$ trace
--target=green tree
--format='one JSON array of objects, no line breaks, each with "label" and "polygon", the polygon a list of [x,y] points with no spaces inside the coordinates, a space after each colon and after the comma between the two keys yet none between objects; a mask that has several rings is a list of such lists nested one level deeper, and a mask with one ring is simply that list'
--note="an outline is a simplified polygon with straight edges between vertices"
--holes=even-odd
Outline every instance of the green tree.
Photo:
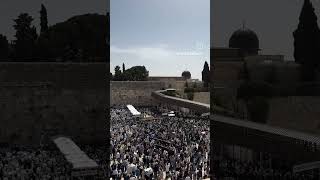
[{"label": "green tree", "polygon": [[268,101],[265,97],[257,96],[249,100],[247,107],[249,115],[249,119],[252,121],[262,123],[266,123],[268,118],[269,110],[269,105]]},{"label": "green tree", "polygon": [[122,74],[120,68],[120,66],[116,66],[115,69],[115,73],[113,79],[116,81],[121,81],[122,79]]},{"label": "green tree", "polygon": [[208,64],[206,60],[202,71],[202,80],[204,84],[204,87],[209,87],[210,73],[209,65]]},{"label": "green tree", "polygon": [[40,25],[41,29],[40,32],[43,33],[47,32],[48,28],[48,22],[47,15],[47,11],[46,7],[42,4],[41,3],[40,18]]},{"label": "green tree", "polygon": [[83,51],[81,48],[76,50],[75,58],[77,62],[82,62],[84,60],[84,56]]},{"label": "green tree", "polygon": [[111,82],[113,79],[113,75],[110,71],[110,73],[109,77]]},{"label": "green tree", "polygon": [[126,71],[124,62],[122,65],[122,72],[125,72]]},{"label": "green tree", "polygon": [[5,36],[1,34],[0,35],[0,59],[3,60],[8,59],[9,55],[9,44],[7,39],[6,36]]},{"label": "green tree", "polygon": [[36,42],[37,36],[37,32],[35,27],[30,25],[32,24],[33,18],[29,15],[26,13],[22,13],[14,21],[15,22],[14,27],[16,31],[15,37],[16,39],[14,42],[15,54],[15,58],[19,59],[20,60],[31,60],[33,57],[35,53]]},{"label": "green tree", "polygon": [[146,66],[134,66],[130,68],[125,71],[124,75],[124,79],[130,81],[147,81],[148,79],[149,73],[145,67]]},{"label": "green tree", "polygon": [[[49,61],[50,53],[49,48],[50,40],[49,42],[48,31],[48,24],[47,11],[46,7],[42,4],[41,3],[40,18],[40,35],[37,41],[37,52],[36,52],[38,56],[40,61]],[[69,47],[65,47],[63,53],[59,58],[63,58],[64,59],[69,56],[65,54],[67,54],[71,53],[66,51],[69,51]]]},{"label": "green tree", "polygon": [[187,95],[188,100],[193,100],[194,98],[194,92],[188,92]]},{"label": "green tree", "polygon": [[309,0],[305,0],[300,14],[298,28],[293,32],[294,42],[294,55],[295,61],[301,65],[301,79],[304,81],[312,81],[316,79],[315,73],[317,68],[319,64],[320,55],[319,50],[320,52],[320,31],[317,22],[317,17],[314,11],[313,5]]},{"label": "green tree", "polygon": [[[105,62],[109,57],[109,16],[96,14],[83,14],[85,15],[74,16],[63,22],[58,23],[48,27],[47,33],[41,33],[38,41],[38,45],[39,49],[45,49],[40,51],[47,59],[51,59],[52,62],[63,57],[66,49],[70,48],[77,53],[79,50],[82,51],[82,56],[86,61]],[[75,57],[72,61],[78,62],[80,60]]]},{"label": "green tree", "polygon": [[197,84],[198,83],[194,82],[193,87],[195,90],[197,88]]},{"label": "green tree", "polygon": [[62,59],[64,62],[73,61],[76,59],[77,54],[76,50],[72,47],[70,46],[66,46],[63,53]]},{"label": "green tree", "polygon": [[246,61],[244,61],[243,66],[241,73],[241,75],[240,79],[243,79],[245,81],[249,81],[250,79],[250,75],[248,65]]},{"label": "green tree", "polygon": [[237,90],[237,99],[243,99],[246,101],[247,101],[251,98],[257,96],[267,97],[272,97],[273,93],[273,89],[271,85],[267,83],[263,82],[258,82],[260,83],[254,82],[245,82],[241,84]]},{"label": "green tree", "polygon": [[265,80],[267,83],[273,84],[275,83],[277,79],[276,78],[276,69],[274,65],[273,64],[270,68],[270,70],[267,74]]}]

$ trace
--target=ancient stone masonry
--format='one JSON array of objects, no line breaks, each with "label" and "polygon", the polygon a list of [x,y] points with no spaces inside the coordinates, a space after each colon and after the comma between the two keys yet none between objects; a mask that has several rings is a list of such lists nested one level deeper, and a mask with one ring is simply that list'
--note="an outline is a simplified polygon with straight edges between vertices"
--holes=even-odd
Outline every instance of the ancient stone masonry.
[{"label": "ancient stone masonry", "polygon": [[0,108],[1,121],[0,132],[0,142],[6,142],[23,144],[38,145],[43,136],[51,136],[59,134],[69,136],[76,141],[87,142],[103,142],[106,137],[106,128],[107,124],[106,117],[106,106],[108,103],[108,94],[106,74],[108,69],[107,64],[101,63],[88,63],[84,64],[68,63],[0,63]]},{"label": "ancient stone masonry", "polygon": [[110,96],[111,98],[110,105],[130,104],[139,106],[140,105],[146,106],[151,105],[155,105],[156,101],[151,97],[151,93],[154,91],[160,90],[165,87],[165,83],[164,82],[154,81],[111,81],[110,84]]}]

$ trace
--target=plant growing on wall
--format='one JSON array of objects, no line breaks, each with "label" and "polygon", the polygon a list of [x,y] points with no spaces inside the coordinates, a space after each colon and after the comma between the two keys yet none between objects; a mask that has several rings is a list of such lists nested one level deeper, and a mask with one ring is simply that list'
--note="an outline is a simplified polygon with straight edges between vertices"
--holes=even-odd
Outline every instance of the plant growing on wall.
[{"label": "plant growing on wall", "polygon": [[261,96],[257,96],[250,99],[247,106],[249,115],[249,119],[252,121],[262,123],[266,123],[268,118],[269,110],[269,104],[267,98]]},{"label": "plant growing on wall", "polygon": [[190,91],[192,92],[188,92],[187,95],[188,100],[193,100],[194,98],[194,92]]}]

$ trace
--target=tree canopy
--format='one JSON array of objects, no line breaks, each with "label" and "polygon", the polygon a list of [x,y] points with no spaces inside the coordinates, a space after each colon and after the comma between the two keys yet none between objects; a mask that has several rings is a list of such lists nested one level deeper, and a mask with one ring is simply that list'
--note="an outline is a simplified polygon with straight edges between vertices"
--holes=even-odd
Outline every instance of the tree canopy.
[{"label": "tree canopy", "polygon": [[20,61],[21,60],[26,60],[28,61],[35,56],[35,50],[37,37],[37,33],[36,29],[32,24],[33,19],[30,15],[26,13],[22,13],[14,21],[15,22],[14,27],[16,31],[15,37],[16,39],[14,42],[15,54],[14,52],[15,56],[14,58]]},{"label": "tree canopy", "polygon": [[296,62],[302,65],[302,80],[314,80],[315,76],[315,68],[319,65],[320,57],[320,31],[317,22],[317,17],[314,11],[313,5],[309,0],[305,0],[300,14],[298,28],[293,32],[294,42],[294,57]]},{"label": "tree canopy", "polygon": [[[107,53],[107,42],[108,30],[106,27],[107,20],[107,16],[103,15],[93,14],[87,14],[83,15],[77,16],[71,18],[64,22],[56,24],[48,28],[48,32],[40,35],[39,42],[39,46],[47,48],[46,58],[55,59],[63,59],[63,61],[67,61],[70,57],[74,61],[83,61],[84,58],[87,61],[106,61]],[[70,54],[74,57],[67,56],[67,60],[65,54]],[[81,54],[80,56],[76,56],[76,54]],[[94,59],[96,58],[102,58],[100,59]]]},{"label": "tree canopy", "polygon": [[6,36],[5,36],[1,34],[0,35],[0,60],[5,59],[7,59],[9,55],[9,44],[7,39]]},{"label": "tree canopy", "polygon": [[42,4],[41,3],[40,18],[40,25],[41,29],[40,32],[43,33],[47,32],[48,28],[48,22],[47,15],[47,11],[46,7]]},{"label": "tree canopy", "polygon": [[204,84],[204,87],[209,87],[210,75],[210,71],[209,66],[206,60],[202,71],[202,80]]},{"label": "tree canopy", "polygon": [[121,72],[121,70],[120,66],[116,66],[115,68],[115,72],[113,78],[114,81],[147,81],[149,76],[149,73],[145,67],[146,66],[134,66],[128,69],[125,69],[124,63],[123,65],[123,70],[125,70]]},{"label": "tree canopy", "polygon": [[113,80],[118,81],[119,81],[123,80],[122,75],[120,68],[120,66],[116,66],[115,69],[115,73],[113,79]]},{"label": "tree canopy", "polygon": [[4,36],[0,36],[0,57],[8,61],[30,61],[35,62],[39,61],[64,62],[68,61],[75,62],[106,62],[110,54],[110,42],[109,44],[110,36],[110,17],[108,12],[106,15],[92,14],[87,14],[74,16],[63,22],[58,23],[51,26],[48,25],[48,15],[47,10],[44,4],[41,4],[40,15],[40,32],[38,36],[37,30],[33,23],[34,18],[27,13],[22,13],[14,20],[15,38],[12,42],[9,43]]},{"label": "tree canopy", "polygon": [[146,66],[134,66],[130,68],[126,70],[125,69],[124,76],[124,80],[131,81],[147,81],[149,74],[149,73],[145,67]]}]

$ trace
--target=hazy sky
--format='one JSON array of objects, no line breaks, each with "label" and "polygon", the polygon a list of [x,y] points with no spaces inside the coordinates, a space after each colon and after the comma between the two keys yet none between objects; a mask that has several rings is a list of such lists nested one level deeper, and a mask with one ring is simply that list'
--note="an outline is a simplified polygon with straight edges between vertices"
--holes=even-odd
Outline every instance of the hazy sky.
[{"label": "hazy sky", "polygon": [[[246,22],[246,27],[255,31],[259,37],[261,49],[264,49],[263,53],[270,54],[284,54],[286,59],[293,60],[293,38],[292,33],[297,27],[299,17],[303,2],[303,0],[212,0],[211,3],[212,23],[211,30],[213,35],[212,39],[213,46],[223,47],[228,46],[228,42],[229,38],[233,32],[241,27],[244,19]],[[317,16],[320,17],[320,0],[312,0]],[[318,19],[318,24],[320,24],[319,17]]]},{"label": "hazy sky", "polygon": [[144,65],[149,71],[149,75],[154,76],[180,76],[184,70],[189,70],[194,78],[201,79],[201,73],[205,61],[210,61],[209,56],[210,34],[210,0],[112,0],[111,3],[111,65],[110,67],[113,73],[115,65],[120,65],[124,62],[127,68],[137,65]]},{"label": "hazy sky", "polygon": [[33,24],[38,28],[40,20],[40,14],[39,14],[41,3],[44,3],[47,9],[48,13],[48,17],[49,25],[64,21],[71,17],[75,15],[79,15],[87,13],[93,13],[106,14],[108,1],[106,0],[0,0],[0,10],[1,14],[0,19],[0,33],[6,35],[8,39],[12,40],[15,32],[13,28],[14,21],[20,13],[29,13],[35,19]]}]

